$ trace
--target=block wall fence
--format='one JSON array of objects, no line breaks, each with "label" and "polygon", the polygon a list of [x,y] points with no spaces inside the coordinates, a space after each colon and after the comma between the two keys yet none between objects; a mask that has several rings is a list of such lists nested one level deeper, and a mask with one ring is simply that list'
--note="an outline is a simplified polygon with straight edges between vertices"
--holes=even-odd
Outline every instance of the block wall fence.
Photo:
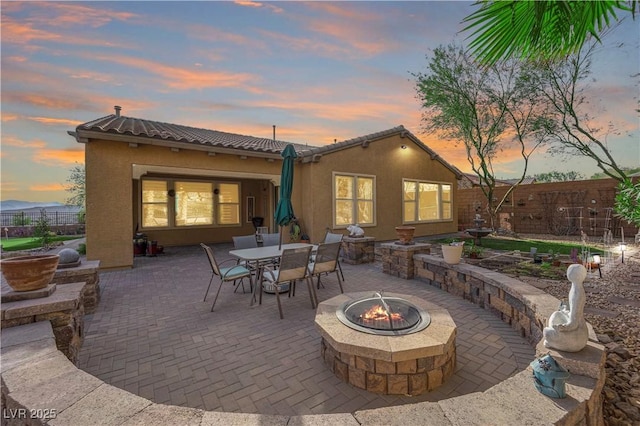
[{"label": "block wall fence", "polygon": [[[616,240],[621,237],[621,227],[623,227],[626,241],[633,241],[633,236],[638,232],[637,228],[616,217],[613,211],[618,182],[613,179],[598,179],[593,180],[547,183],[539,183],[522,185],[515,189],[499,212],[500,227],[518,233],[565,235],[579,235],[582,229],[589,237],[602,238],[605,229],[611,229]],[[489,227],[489,216],[486,210],[487,200],[479,187],[468,189],[458,189],[457,194],[458,218],[459,230],[475,227],[473,220],[477,211],[487,221],[485,226]],[[495,198],[499,201],[510,187],[496,187]]]}]

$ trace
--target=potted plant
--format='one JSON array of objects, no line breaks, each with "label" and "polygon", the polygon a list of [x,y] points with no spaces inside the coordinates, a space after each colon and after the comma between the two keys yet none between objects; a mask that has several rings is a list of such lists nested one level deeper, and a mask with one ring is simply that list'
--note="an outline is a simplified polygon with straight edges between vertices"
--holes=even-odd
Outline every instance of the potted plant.
[{"label": "potted plant", "polygon": [[310,237],[305,233],[301,233],[300,240],[301,243],[304,243],[309,244],[310,242]]},{"label": "potted plant", "polygon": [[449,264],[458,264],[460,261],[462,256],[464,245],[464,241],[460,242],[455,240],[445,244],[441,245],[444,261]]},{"label": "potted plant", "polygon": [[290,229],[290,241],[293,242],[297,242],[300,240],[301,232],[301,228],[296,218],[291,222]]},{"label": "potted plant", "polygon": [[478,259],[484,250],[485,249],[481,246],[477,245],[473,242],[469,245],[464,247],[464,253],[470,258],[474,259]]}]

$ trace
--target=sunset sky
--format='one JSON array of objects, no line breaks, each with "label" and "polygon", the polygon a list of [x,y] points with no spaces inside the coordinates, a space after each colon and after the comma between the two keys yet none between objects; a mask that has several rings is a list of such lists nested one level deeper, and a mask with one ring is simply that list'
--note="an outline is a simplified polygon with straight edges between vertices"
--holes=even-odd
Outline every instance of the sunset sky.
[{"label": "sunset sky", "polygon": [[[2,2],[1,72],[1,200],[65,201],[69,194],[62,189],[73,165],[84,163],[84,147],[66,133],[82,123],[113,113],[113,105],[122,105],[122,115],[267,138],[272,137],[272,126],[277,125],[277,139],[319,146],[388,129],[402,124],[443,157],[463,171],[469,171],[463,148],[421,132],[421,111],[411,73],[424,72],[433,48],[453,42],[464,43],[468,34],[460,34],[463,18],[476,9],[468,2],[204,2]],[[640,18],[632,22],[630,14],[606,38],[594,59],[593,78],[589,91],[592,114],[604,128],[612,120],[618,131],[607,135],[608,147],[622,166],[640,166],[640,136],[637,109],[640,62]],[[576,170],[588,177],[597,171],[594,161],[573,159],[567,161],[541,153],[533,159],[529,173]],[[503,153],[497,171],[498,177],[515,177],[521,166],[508,151]]]}]

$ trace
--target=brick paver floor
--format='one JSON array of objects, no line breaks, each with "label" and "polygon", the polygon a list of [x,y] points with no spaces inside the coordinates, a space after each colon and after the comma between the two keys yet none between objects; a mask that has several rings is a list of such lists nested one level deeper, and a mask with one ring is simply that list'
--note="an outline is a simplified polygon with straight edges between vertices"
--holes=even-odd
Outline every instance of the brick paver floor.
[{"label": "brick paver floor", "polygon": [[[534,349],[512,329],[490,313],[466,301],[416,280],[406,280],[383,274],[379,264],[343,265],[346,292],[381,290],[418,296],[448,309],[457,325],[457,366],[455,374],[440,388],[417,397],[376,395],[342,382],[326,367],[320,355],[320,337],[314,325],[314,315],[304,283],[299,283],[294,298],[283,297],[284,320],[279,319],[275,296],[265,294],[262,305],[249,306],[250,293],[234,292],[231,283],[223,286],[214,313],[210,312],[213,295],[202,301],[211,273],[204,253],[199,246],[168,248],[162,256],[136,258],[134,269],[100,272],[102,298],[97,311],[85,317],[85,339],[79,358],[79,367],[113,385],[156,402],[219,411],[290,415],[353,412],[357,410],[425,401],[434,401],[486,389],[524,369],[534,357]],[[322,280],[325,286],[318,291],[319,301],[325,300],[340,293],[336,279],[333,275]],[[230,245],[215,245],[216,256],[227,259]]]}]

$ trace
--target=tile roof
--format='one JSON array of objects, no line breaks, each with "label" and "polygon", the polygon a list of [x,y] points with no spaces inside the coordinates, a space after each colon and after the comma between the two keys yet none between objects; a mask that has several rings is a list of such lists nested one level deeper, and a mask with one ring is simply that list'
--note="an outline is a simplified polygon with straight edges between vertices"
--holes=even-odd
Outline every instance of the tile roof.
[{"label": "tile roof", "polygon": [[292,144],[300,155],[314,147],[308,145],[230,133],[161,122],[123,116],[112,114],[80,125],[76,129],[76,135],[86,131],[124,135],[168,141],[172,141],[201,146],[205,144],[209,146],[277,154],[281,153],[288,144]]},{"label": "tile roof", "polygon": [[323,155],[358,145],[366,146],[370,143],[397,134],[403,137],[407,137],[430,155],[431,159],[439,161],[448,168],[459,178],[463,175],[458,169],[444,160],[409,131],[401,125],[393,128],[320,147],[302,144],[236,134],[130,117],[121,116],[117,107],[115,113],[77,126],[75,132],[68,132],[79,141],[91,136],[85,132],[94,132],[143,138],[199,146],[206,146],[260,153],[273,154],[280,154],[288,144],[292,144],[302,161],[310,161]]}]

